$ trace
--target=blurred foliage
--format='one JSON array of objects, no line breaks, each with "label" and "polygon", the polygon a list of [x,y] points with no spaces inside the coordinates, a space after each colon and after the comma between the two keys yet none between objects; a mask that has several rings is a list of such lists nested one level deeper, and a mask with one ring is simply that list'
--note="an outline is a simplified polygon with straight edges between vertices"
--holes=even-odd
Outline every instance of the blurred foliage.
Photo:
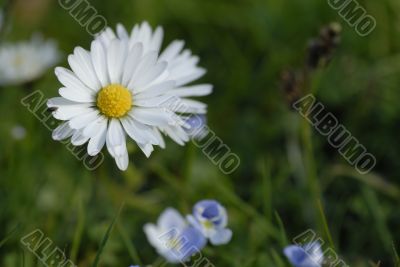
[{"label": "blurred foliage", "polygon": [[[0,89],[0,113],[2,117],[0,128],[0,240],[20,225],[0,248],[0,265],[6,267],[23,266],[41,266],[33,254],[21,247],[20,238],[35,229],[40,229],[79,266],[91,266],[103,237],[121,205],[125,204],[101,257],[100,266],[128,266],[133,263],[151,264],[160,260],[145,238],[142,228],[146,222],[154,222],[162,209],[171,206],[186,214],[197,200],[208,198],[217,199],[227,207],[234,236],[232,242],[226,246],[206,248],[203,253],[216,266],[289,266],[281,251],[296,236],[310,228],[316,230],[328,244],[326,228],[321,227],[321,211],[314,204],[318,195],[321,200],[329,229],[337,253],[351,266],[375,266],[372,262],[387,266],[393,265],[400,242],[400,214],[397,210],[399,203],[400,144],[397,137],[400,132],[400,74],[400,2],[396,0],[370,0],[358,1],[376,18],[377,28],[369,37],[359,37],[325,1],[315,0],[93,0],[89,1],[113,28],[119,21],[129,28],[144,20],[164,27],[166,43],[176,39],[184,39],[187,47],[200,56],[201,65],[209,71],[202,81],[214,84],[215,92],[203,100],[209,105],[209,127],[242,159],[239,169],[229,176],[224,175],[192,143],[183,148],[168,140],[166,150],[157,149],[149,160],[130,142],[131,162],[127,172],[119,172],[109,155],[100,168],[91,173],[62,144],[51,139],[51,134],[19,101],[32,90],[41,90],[49,97],[55,96],[60,85],[51,70],[31,88],[9,87]],[[279,75],[284,69],[301,69],[305,63],[307,42],[318,34],[320,27],[333,21],[342,23],[342,41],[329,66],[317,73],[318,83],[316,95],[325,105],[377,159],[378,163],[370,175],[359,175],[321,135],[311,129],[312,154],[315,161],[316,180],[310,179],[305,163],[307,156],[300,129],[305,122],[300,115],[289,110],[280,87]],[[28,39],[33,32],[41,32],[44,36],[57,40],[65,56],[60,65],[67,66],[66,57],[76,45],[88,48],[92,37],[54,0],[17,0],[10,11],[11,27],[5,37],[9,41]],[[12,139],[10,132],[13,125],[23,125],[27,131],[26,138],[19,141]],[[321,194],[309,193],[313,185]],[[137,262],[136,251],[142,262]]]}]

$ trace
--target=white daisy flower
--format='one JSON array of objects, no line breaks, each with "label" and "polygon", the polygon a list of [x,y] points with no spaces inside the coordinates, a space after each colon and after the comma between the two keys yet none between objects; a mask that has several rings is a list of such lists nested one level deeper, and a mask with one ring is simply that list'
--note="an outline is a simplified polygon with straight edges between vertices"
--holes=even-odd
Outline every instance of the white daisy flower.
[{"label": "white daisy flower", "polygon": [[145,22],[139,26],[135,26],[130,36],[122,25],[118,25],[116,33],[108,28],[92,42],[90,52],[78,46],[68,58],[72,71],[65,68],[57,67],[55,73],[64,87],[59,90],[61,97],[49,99],[48,106],[57,110],[52,115],[57,119],[66,121],[53,132],[53,138],[58,141],[72,136],[72,145],[82,145],[88,141],[88,154],[93,156],[100,152],[105,143],[110,154],[114,158],[119,169],[126,170],[128,165],[128,154],[126,146],[126,135],[135,141],[148,158],[153,150],[153,146],[166,147],[161,132],[169,136],[176,142],[181,145],[188,141],[189,137],[185,129],[191,126],[184,121],[186,114],[206,114],[206,105],[187,97],[208,95],[212,90],[212,86],[207,84],[190,86],[186,85],[206,74],[205,70],[197,66],[199,58],[192,55],[189,50],[182,50],[184,45],[183,41],[174,41],[160,54],[160,49],[163,37],[163,31],[160,26],[153,32],[148,23]]},{"label": "white daisy flower", "polygon": [[35,80],[41,77],[49,68],[54,66],[59,61],[60,55],[57,45],[54,41],[50,40],[45,41],[40,35],[34,35],[30,41],[26,41],[13,44],[8,42],[0,47],[0,86],[24,84]]}]

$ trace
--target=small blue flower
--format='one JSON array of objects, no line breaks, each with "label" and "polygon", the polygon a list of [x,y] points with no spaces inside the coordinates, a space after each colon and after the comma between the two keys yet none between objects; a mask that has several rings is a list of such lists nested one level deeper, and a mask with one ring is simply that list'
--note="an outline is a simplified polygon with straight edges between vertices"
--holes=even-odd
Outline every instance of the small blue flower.
[{"label": "small blue flower", "polygon": [[190,127],[185,128],[186,133],[192,138],[200,140],[204,138],[207,134],[208,130],[206,126],[207,123],[207,119],[205,115],[201,114],[196,114],[186,118],[185,123]]},{"label": "small blue flower", "polygon": [[227,211],[221,204],[214,200],[204,200],[199,202],[194,206],[193,210],[193,214],[187,216],[188,221],[196,228],[207,238],[208,238],[213,245],[218,245],[227,244],[231,240],[232,236],[232,232],[230,229],[226,228],[228,221]]},{"label": "small blue flower", "polygon": [[158,253],[171,263],[177,263],[186,261],[194,254],[199,252],[206,244],[206,239],[198,230],[188,224],[179,212],[171,208],[167,208],[160,216],[157,222],[157,225],[153,224],[146,224],[144,227],[144,231],[150,244],[156,249]]},{"label": "small blue flower", "polygon": [[321,244],[318,242],[312,242],[314,243],[309,243],[302,246],[294,245],[287,246],[284,250],[284,253],[294,267],[321,267],[323,260],[323,253],[321,248]]}]

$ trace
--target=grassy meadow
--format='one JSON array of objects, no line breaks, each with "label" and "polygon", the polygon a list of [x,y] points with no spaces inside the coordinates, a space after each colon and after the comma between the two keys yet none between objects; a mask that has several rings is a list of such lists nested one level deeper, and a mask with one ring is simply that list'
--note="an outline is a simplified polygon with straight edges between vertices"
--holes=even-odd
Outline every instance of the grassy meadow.
[{"label": "grassy meadow", "polygon": [[[96,170],[89,170],[61,143],[52,139],[50,130],[21,103],[22,98],[37,90],[43,93],[43,99],[58,96],[59,83],[52,68],[33,84],[0,86],[0,267],[45,266],[19,240],[38,228],[79,267],[94,266],[96,255],[101,256],[97,266],[178,266],[166,264],[149,243],[143,231],[143,224],[154,222],[165,208],[174,207],[183,214],[189,214],[193,205],[201,199],[216,199],[227,208],[233,238],[229,244],[221,246],[208,245],[201,253],[215,266],[249,267],[278,267],[291,266],[283,253],[284,247],[293,243],[293,238],[312,228],[324,242],[324,248],[331,247],[348,266],[400,266],[400,140],[400,22],[400,2],[396,0],[362,0],[358,1],[377,22],[376,30],[363,38],[324,0],[88,0],[113,29],[120,22],[129,30],[136,24],[146,20],[154,27],[162,25],[165,32],[163,47],[175,39],[184,40],[187,48],[200,57],[200,66],[208,70],[198,83],[214,84],[213,94],[199,99],[208,105],[208,126],[240,159],[240,166],[230,174],[225,174],[192,141],[181,147],[166,137],[166,149],[156,148],[150,158],[146,158],[132,140],[128,142],[130,162],[127,172],[119,171],[104,147],[104,161]],[[55,0],[14,0],[7,10],[7,23],[0,42],[13,42],[29,39],[33,33],[41,33],[45,38],[56,40],[62,53],[58,66],[68,67],[67,57],[77,45],[89,50],[93,37]],[[290,106],[288,100],[312,93],[351,133],[376,159],[376,166],[367,174],[361,174],[306,120]],[[329,62],[309,70],[310,43],[318,37],[321,29],[333,22],[342,27],[336,44],[329,52]],[[23,138],[15,138],[14,127],[23,127],[25,131]],[[285,81],[284,71],[297,74],[295,81]],[[45,108],[41,108],[42,118],[52,114]],[[0,6],[9,1],[0,0]]]}]

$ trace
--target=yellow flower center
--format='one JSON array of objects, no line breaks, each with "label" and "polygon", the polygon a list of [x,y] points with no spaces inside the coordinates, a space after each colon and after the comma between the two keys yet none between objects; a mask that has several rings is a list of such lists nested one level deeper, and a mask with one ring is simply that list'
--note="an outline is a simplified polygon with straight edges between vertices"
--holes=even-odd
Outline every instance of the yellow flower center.
[{"label": "yellow flower center", "polygon": [[167,241],[166,243],[166,247],[169,249],[176,249],[180,247],[181,245],[180,239],[176,238],[174,238],[172,239]]},{"label": "yellow flower center", "polygon": [[124,116],[127,112],[131,110],[132,106],[132,96],[130,91],[126,88],[121,85],[117,84],[111,84],[101,89],[97,96],[97,106],[101,112],[101,113],[110,118],[119,118]]},{"label": "yellow flower center", "polygon": [[202,222],[204,227],[207,229],[209,229],[213,228],[214,225],[213,224],[211,221],[205,220],[207,221],[204,221]]}]

